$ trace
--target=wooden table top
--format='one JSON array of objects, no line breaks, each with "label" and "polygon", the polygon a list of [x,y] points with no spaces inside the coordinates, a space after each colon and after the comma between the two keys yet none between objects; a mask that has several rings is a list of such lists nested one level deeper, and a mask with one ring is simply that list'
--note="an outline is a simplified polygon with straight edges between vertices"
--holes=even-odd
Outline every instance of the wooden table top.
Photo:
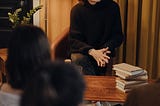
[{"label": "wooden table top", "polygon": [[114,102],[118,102],[121,103],[125,102],[126,96],[127,95],[123,92],[119,90],[114,86],[116,85],[115,78],[117,77],[113,76],[90,76],[86,75],[84,76],[86,83],[86,89],[84,97],[84,100],[102,101]]}]

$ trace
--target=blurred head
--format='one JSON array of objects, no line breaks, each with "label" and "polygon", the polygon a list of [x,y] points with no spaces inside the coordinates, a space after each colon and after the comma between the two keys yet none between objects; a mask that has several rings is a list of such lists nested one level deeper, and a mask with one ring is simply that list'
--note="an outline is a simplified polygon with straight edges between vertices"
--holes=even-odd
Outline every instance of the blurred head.
[{"label": "blurred head", "polygon": [[33,80],[29,84],[25,90],[21,100],[21,106],[77,106],[81,103],[82,103],[84,89],[85,87],[84,81],[82,76],[76,68],[69,64],[54,62],[55,63],[51,63],[45,64],[37,70],[39,70],[41,72],[37,74],[36,73]]},{"label": "blurred head", "polygon": [[33,72],[37,67],[37,66],[42,65],[45,61],[49,61],[51,59],[50,52],[50,48],[49,43],[47,37],[43,31],[43,30],[38,27],[29,25],[22,25],[24,26],[19,26],[14,29],[9,43],[8,50],[8,55],[6,63],[7,74],[9,82],[9,83],[13,88],[20,89],[24,89],[25,86],[28,80],[30,80],[31,76]]}]

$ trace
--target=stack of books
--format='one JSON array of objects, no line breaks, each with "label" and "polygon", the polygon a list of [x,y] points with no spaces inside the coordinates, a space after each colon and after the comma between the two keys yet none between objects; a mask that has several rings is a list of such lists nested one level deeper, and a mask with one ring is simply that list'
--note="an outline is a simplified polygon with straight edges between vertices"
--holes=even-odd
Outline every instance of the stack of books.
[{"label": "stack of books", "polygon": [[147,71],[142,69],[142,68],[135,66],[125,63],[119,63],[121,64],[117,64],[113,65],[113,70],[115,70],[116,77],[117,75],[118,77],[116,79],[116,88],[117,88],[124,92],[128,92],[134,88],[147,84],[148,84],[148,78]]}]

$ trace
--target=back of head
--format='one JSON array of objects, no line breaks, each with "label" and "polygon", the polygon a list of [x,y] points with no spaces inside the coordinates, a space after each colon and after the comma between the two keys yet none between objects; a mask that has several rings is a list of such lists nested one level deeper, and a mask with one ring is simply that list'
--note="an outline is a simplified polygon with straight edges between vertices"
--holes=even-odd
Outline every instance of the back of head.
[{"label": "back of head", "polygon": [[24,93],[22,97],[21,106],[78,106],[78,104],[82,103],[84,89],[85,87],[84,81],[81,74],[80,74],[78,70],[75,69],[72,65],[63,63],[48,63],[50,64],[46,64],[39,69],[40,71],[40,73],[39,73],[34,76],[34,80],[29,84]]},{"label": "back of head", "polygon": [[49,43],[47,37],[43,31],[43,30],[38,27],[30,25],[22,25],[24,26],[19,26],[14,29],[9,43],[8,50],[8,55],[7,59],[6,64],[7,73],[9,78],[8,77],[9,82],[13,88],[19,89],[23,89],[27,81],[29,80],[33,70],[37,68],[36,67],[44,62],[49,60],[51,59],[50,54],[50,48]]}]

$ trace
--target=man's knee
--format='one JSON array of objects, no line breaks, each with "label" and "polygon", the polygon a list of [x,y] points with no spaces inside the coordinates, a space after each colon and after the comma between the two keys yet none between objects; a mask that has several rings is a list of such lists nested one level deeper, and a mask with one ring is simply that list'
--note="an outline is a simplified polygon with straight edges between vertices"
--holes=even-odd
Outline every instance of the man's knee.
[{"label": "man's knee", "polygon": [[75,53],[71,54],[71,56],[72,62],[77,63],[81,63],[88,60],[88,57],[82,54],[78,53]]}]

